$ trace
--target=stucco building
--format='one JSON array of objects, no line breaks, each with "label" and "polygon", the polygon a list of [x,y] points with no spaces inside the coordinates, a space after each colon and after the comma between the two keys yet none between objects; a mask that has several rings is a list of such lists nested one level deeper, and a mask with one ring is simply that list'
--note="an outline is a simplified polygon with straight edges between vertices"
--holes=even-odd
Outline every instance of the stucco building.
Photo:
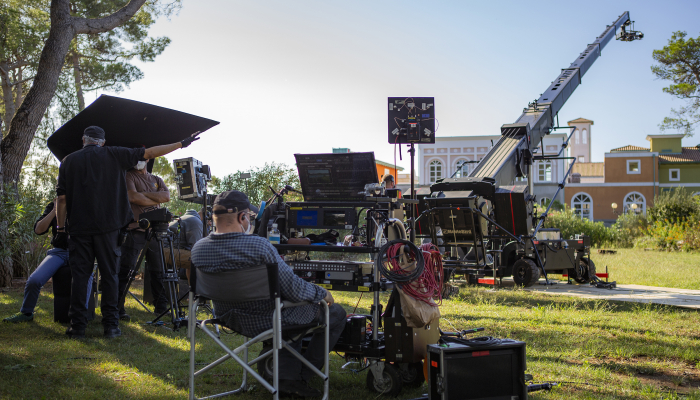
[{"label": "stucco building", "polygon": [[[678,189],[682,187],[695,193],[700,192],[700,149],[696,147],[682,147],[682,135],[650,135],[645,138],[651,143],[649,148],[632,145],[616,148],[605,154],[605,160],[603,164],[603,177],[593,176],[600,167],[583,164],[579,167],[580,177],[572,176],[565,189],[566,203],[583,218],[599,221],[614,222],[619,214],[627,212],[646,213],[647,208],[653,205],[654,199],[661,191]],[[613,202],[618,206],[615,210],[612,206]]]}]

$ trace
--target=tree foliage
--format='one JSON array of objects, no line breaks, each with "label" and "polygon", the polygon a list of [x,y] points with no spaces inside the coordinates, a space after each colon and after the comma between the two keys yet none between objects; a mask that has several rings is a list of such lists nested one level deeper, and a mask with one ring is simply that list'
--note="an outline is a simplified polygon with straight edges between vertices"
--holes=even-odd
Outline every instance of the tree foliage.
[{"label": "tree foliage", "polygon": [[[288,184],[295,189],[300,190],[299,178],[296,169],[285,164],[284,163],[267,163],[262,167],[256,167],[252,168],[248,171],[237,171],[222,178],[212,179],[211,188],[212,193],[218,194],[224,191],[233,190],[238,190],[247,194],[252,205],[258,205],[263,201],[268,200],[273,194],[270,188],[278,191]],[[301,195],[291,192],[284,198],[289,201],[302,201]],[[248,172],[252,175],[250,179],[241,179],[240,174]]]},{"label": "tree foliage", "polygon": [[[126,40],[136,40],[130,52],[141,51],[143,60],[151,59],[167,45],[166,41],[149,42],[138,27],[142,25],[150,26],[153,20],[146,17],[145,11],[155,15],[172,12],[179,4],[179,0],[174,0],[161,8],[159,0],[4,0],[0,5],[0,66],[4,72],[0,72],[0,82],[3,86],[2,106],[3,116],[2,121],[10,120],[9,127],[2,127],[2,140],[0,144],[0,200],[7,198],[6,186],[8,182],[14,190],[21,184],[20,175],[38,128],[49,113],[57,91],[64,87],[66,61],[72,50],[81,51],[78,39],[87,34],[87,43],[97,43],[111,48],[96,49],[98,55],[105,58],[86,58],[92,61],[101,60],[108,64],[121,61],[115,54],[124,54],[120,47],[116,53],[107,51]],[[0,218],[0,286],[8,285],[13,273],[12,259],[6,256],[10,222],[2,212]],[[94,82],[115,76],[122,80],[136,76],[114,73],[118,68],[99,70],[90,76],[97,76]],[[77,66],[74,70],[74,79],[83,78],[80,63],[83,53],[78,53]],[[141,25],[128,22],[135,16]],[[29,81],[31,85],[25,96],[24,88]],[[114,90],[114,81],[107,80]],[[95,11],[88,15],[85,10]]]},{"label": "tree foliage", "polygon": [[671,111],[672,115],[665,118],[659,126],[662,131],[672,130],[692,137],[695,127],[700,121],[700,37],[686,39],[687,33],[682,31],[678,31],[673,33],[666,46],[659,50],[653,50],[653,58],[658,64],[651,67],[652,72],[657,78],[674,82],[663,89],[664,92],[685,101],[684,105]]}]

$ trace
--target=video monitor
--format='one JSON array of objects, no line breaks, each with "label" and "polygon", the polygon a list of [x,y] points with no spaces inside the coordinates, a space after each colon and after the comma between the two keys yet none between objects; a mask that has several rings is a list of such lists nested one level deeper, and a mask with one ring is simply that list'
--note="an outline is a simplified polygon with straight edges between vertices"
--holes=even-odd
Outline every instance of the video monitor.
[{"label": "video monitor", "polygon": [[373,152],[361,152],[357,153],[295,154],[296,164],[298,170],[302,192],[305,201],[363,201],[365,197],[364,192],[365,185],[371,183],[378,183],[378,176]]}]

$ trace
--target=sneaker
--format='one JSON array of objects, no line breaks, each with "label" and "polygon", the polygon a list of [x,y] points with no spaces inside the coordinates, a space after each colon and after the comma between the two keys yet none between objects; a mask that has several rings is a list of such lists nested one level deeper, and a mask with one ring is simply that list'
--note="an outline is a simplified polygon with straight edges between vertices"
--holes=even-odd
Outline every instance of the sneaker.
[{"label": "sneaker", "polygon": [[84,339],[85,337],[85,333],[84,329],[83,331],[76,330],[71,327],[67,329],[66,334],[70,339]]},{"label": "sneaker", "polygon": [[24,314],[24,313],[19,312],[17,313],[4,319],[3,318],[3,322],[13,323],[28,322],[33,321],[33,314],[29,315]]},{"label": "sneaker", "polygon": [[111,328],[105,329],[104,333],[104,337],[109,339],[111,338],[115,338],[121,336],[121,330],[117,327],[115,328]]},{"label": "sneaker", "polygon": [[322,397],[322,392],[309,386],[306,382],[299,380],[279,380],[279,389],[280,395],[285,397],[292,396],[296,396],[305,398],[318,397]]}]

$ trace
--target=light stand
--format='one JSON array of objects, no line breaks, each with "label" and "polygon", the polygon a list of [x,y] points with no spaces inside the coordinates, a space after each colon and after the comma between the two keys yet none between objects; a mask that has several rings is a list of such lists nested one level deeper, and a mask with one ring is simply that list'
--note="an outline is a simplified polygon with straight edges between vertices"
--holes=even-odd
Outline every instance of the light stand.
[{"label": "light stand", "polygon": [[[411,169],[410,177],[411,183],[411,199],[416,200],[416,193],[414,187],[414,183],[415,171],[414,166],[415,156],[415,152],[414,143],[411,141],[409,149]],[[410,215],[411,226],[410,235],[410,240],[413,244],[415,241],[415,205],[411,205],[410,210],[411,210]]]}]

